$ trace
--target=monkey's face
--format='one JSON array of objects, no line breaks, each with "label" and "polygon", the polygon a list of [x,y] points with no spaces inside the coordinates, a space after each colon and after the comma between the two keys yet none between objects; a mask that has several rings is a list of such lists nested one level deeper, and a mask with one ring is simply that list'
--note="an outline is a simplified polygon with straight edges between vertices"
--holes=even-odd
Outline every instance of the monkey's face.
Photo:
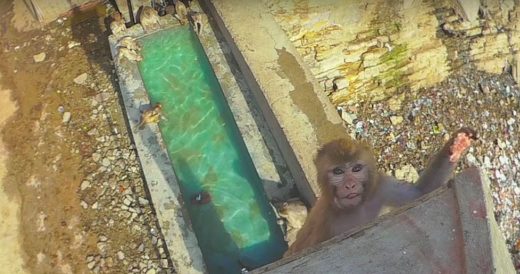
[{"label": "monkey's face", "polygon": [[365,190],[365,186],[369,181],[369,167],[366,162],[359,160],[358,161],[348,162],[331,166],[327,171],[327,178],[330,185],[332,186],[334,198],[334,204],[341,209],[351,209],[362,203]]}]

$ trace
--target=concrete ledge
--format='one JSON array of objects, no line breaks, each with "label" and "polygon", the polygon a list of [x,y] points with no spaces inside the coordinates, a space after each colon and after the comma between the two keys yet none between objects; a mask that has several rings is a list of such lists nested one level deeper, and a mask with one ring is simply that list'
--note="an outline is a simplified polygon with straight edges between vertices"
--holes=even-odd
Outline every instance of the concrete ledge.
[{"label": "concrete ledge", "polygon": [[256,270],[251,273],[429,273],[516,273],[502,236],[497,229],[492,212],[493,208],[487,188],[487,176],[482,175],[478,169],[471,168],[459,174],[449,186],[444,186],[393,212],[379,218],[367,225],[340,235],[297,254]]},{"label": "concrete ledge", "polygon": [[[124,59],[121,63],[115,62],[122,97],[128,121],[134,142],[154,208],[157,214],[160,226],[166,242],[167,249],[175,268],[178,273],[205,273],[206,271],[202,255],[197,240],[193,231],[189,229],[182,211],[181,194],[176,176],[164,145],[160,131],[157,125],[148,125],[142,131],[135,128],[139,121],[142,107],[151,104],[143,84],[140,73],[136,64]],[[145,33],[140,25],[136,25],[126,31],[126,35],[137,37],[143,37]],[[117,40],[112,34],[109,39],[113,60],[117,60],[117,52],[115,48]],[[177,23],[171,18],[161,17],[161,23],[163,27],[173,26]]]}]

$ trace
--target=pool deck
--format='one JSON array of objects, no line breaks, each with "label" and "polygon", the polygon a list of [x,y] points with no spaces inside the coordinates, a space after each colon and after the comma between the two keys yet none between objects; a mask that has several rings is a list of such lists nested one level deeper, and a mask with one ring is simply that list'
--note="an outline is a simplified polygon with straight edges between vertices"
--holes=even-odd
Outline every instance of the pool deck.
[{"label": "pool deck", "polygon": [[[157,125],[147,125],[145,129],[141,130],[136,129],[142,110],[149,106],[150,101],[142,80],[137,64],[126,60],[119,62],[115,61],[123,101],[127,116],[129,128],[136,147],[143,172],[167,247],[171,259],[177,273],[205,273],[206,269],[198,243],[194,233],[187,224],[185,213],[182,208],[182,198],[176,176]],[[206,26],[198,37],[213,68],[240,132],[269,199],[283,201],[290,197],[294,182],[286,164],[268,127],[260,112],[254,109],[253,99],[247,90],[247,85],[239,82],[244,81],[235,65],[230,65],[226,57],[229,53],[225,45],[219,43],[213,31],[207,22],[207,17],[203,16]],[[146,34],[140,25],[135,25],[127,30],[123,36],[141,37]],[[179,23],[170,16],[160,17],[162,28],[174,27]],[[116,60],[117,52],[115,48],[118,38],[111,35],[109,39],[113,59]],[[197,11],[197,3],[193,1],[192,5]]]},{"label": "pool deck", "polygon": [[201,0],[202,4],[208,11],[224,34],[241,69],[245,76],[251,89],[255,95],[257,101],[264,101],[262,109],[264,115],[269,122],[273,133],[292,172],[301,195],[307,202],[312,204],[319,193],[319,189],[316,179],[316,171],[313,159],[319,147],[330,140],[347,135],[341,119],[325,94],[321,92],[316,80],[309,70],[284,32],[267,10],[262,1],[220,0]]}]

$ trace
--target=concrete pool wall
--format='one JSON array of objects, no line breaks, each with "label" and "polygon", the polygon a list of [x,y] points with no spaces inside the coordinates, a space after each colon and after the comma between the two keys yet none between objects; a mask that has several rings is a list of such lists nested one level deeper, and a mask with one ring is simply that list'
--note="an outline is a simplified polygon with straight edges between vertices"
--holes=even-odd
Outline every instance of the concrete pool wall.
[{"label": "concrete pool wall", "polygon": [[[166,243],[166,247],[176,271],[180,273],[205,273],[206,269],[200,249],[195,235],[188,225],[189,220],[185,219],[182,206],[182,198],[177,179],[166,150],[158,126],[154,124],[149,125],[142,130],[137,130],[136,126],[139,122],[142,109],[150,103],[137,64],[124,59],[120,63],[116,61],[114,63],[118,75],[120,88],[128,124],[135,146],[155,211]],[[144,35],[144,31],[140,25],[134,25],[124,34],[133,37],[140,37]],[[111,34],[109,41],[113,60],[118,60],[116,47],[118,39]],[[161,22],[162,26],[174,25],[175,21],[162,17]]]},{"label": "concrete pool wall", "polygon": [[294,177],[301,196],[309,204],[313,204],[319,193],[319,187],[316,181],[316,170],[313,160],[318,148],[323,144],[333,139],[347,136],[346,130],[341,119],[325,94],[318,92],[319,88],[316,80],[305,64],[285,33],[277,23],[261,1],[221,0],[201,0],[202,4],[222,32],[262,112]]},{"label": "concrete pool wall", "polygon": [[[118,74],[122,97],[128,119],[128,123],[138,154],[144,175],[150,194],[166,243],[168,251],[177,272],[182,273],[202,273],[207,271],[194,233],[188,225],[189,220],[182,207],[182,199],[177,177],[173,168],[157,125],[150,125],[142,130],[136,130],[136,126],[139,121],[141,111],[151,103],[144,87],[137,65],[125,59],[120,62],[114,62]],[[294,185],[294,181],[267,127],[266,122],[260,116],[259,112],[251,108],[251,99],[244,95],[236,78],[238,68],[231,68],[225,57],[226,48],[222,48],[204,16],[207,25],[199,37],[208,58],[219,81],[221,88],[231,110],[239,130],[269,199],[283,201],[290,197]],[[135,25],[127,30],[124,36],[130,36],[138,38],[147,35],[140,25]],[[170,16],[161,18],[162,28],[174,27],[179,24]],[[110,35],[109,39],[113,60],[117,59],[117,51],[115,47],[118,39]]]}]

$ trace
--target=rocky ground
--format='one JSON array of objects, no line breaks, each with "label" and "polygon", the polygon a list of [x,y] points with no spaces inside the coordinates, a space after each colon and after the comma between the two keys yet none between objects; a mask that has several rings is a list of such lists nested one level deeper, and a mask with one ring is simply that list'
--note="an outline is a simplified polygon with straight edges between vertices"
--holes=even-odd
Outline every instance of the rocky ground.
[{"label": "rocky ground", "polygon": [[2,140],[10,156],[7,163],[7,174],[3,184],[8,195],[21,201],[20,226],[25,267],[30,273],[167,273],[173,271],[153,210],[149,202],[136,153],[128,134],[119,101],[117,85],[109,50],[104,19],[106,11],[104,6],[85,11],[76,10],[74,15],[61,18],[47,26],[35,30],[22,32],[15,29],[11,23],[14,15],[10,3],[3,3],[0,23],[1,86],[12,90],[18,109],[2,130]]},{"label": "rocky ground", "polygon": [[[11,89],[18,109],[2,130],[2,140],[9,155],[4,186],[9,198],[21,201],[20,227],[25,268],[32,273],[151,273],[172,272],[173,268],[167,257],[161,234],[142,179],[140,167],[122,115],[117,84],[107,42],[107,32],[104,18],[106,11],[104,6],[62,18],[41,29],[23,32],[13,28],[13,6],[6,1],[0,4],[0,75],[0,87]],[[358,103],[345,107],[343,115],[349,129],[357,139],[367,139],[376,148],[382,168],[402,178],[413,180],[424,166],[429,156],[451,132],[462,126],[470,126],[479,133],[479,139],[465,157],[459,168],[477,165],[489,174],[495,207],[495,215],[518,268],[520,268],[520,180],[519,109],[520,91],[509,74],[492,75],[465,68],[435,87],[412,93],[400,88],[390,100],[377,103]]]},{"label": "rocky ground", "polygon": [[402,90],[390,100],[379,103],[361,103],[345,108],[343,116],[349,129],[356,138],[366,140],[373,145],[379,156],[378,160],[382,169],[402,179],[412,181],[418,177],[417,173],[424,168],[431,154],[440,147],[449,136],[460,127],[470,127],[476,130],[479,138],[461,161],[458,170],[471,166],[477,166],[487,173],[491,182],[492,195],[495,206],[495,216],[518,269],[520,265],[520,146],[519,140],[520,134],[520,90],[509,74],[495,75],[469,70],[451,76],[435,88],[424,89],[414,94],[406,90]]}]

